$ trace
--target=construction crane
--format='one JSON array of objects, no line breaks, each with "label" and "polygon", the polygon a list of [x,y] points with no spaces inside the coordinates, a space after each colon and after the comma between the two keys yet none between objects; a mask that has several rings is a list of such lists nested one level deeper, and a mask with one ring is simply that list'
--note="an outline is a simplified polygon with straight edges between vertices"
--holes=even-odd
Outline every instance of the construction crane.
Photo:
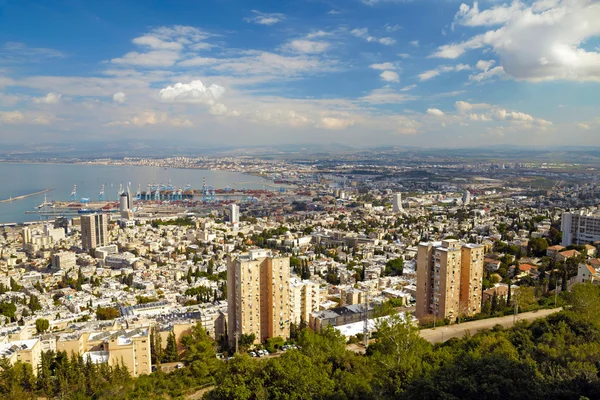
[{"label": "construction crane", "polygon": [[76,186],[75,184],[73,190],[70,195],[70,200],[74,200],[73,201],[77,200],[77,193]]},{"label": "construction crane", "polygon": [[105,185],[103,184],[101,188],[101,190],[98,194],[98,200],[100,201],[104,201],[105,199]]}]

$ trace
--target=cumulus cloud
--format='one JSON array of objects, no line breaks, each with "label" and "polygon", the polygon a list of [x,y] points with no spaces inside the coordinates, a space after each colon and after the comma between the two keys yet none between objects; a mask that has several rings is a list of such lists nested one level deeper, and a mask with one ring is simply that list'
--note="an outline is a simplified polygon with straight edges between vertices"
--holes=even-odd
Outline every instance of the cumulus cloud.
[{"label": "cumulus cloud", "polygon": [[[484,103],[474,104],[463,101],[456,101],[455,107],[459,116],[465,117],[472,121],[507,121],[525,128],[532,128],[534,127],[542,130],[552,125],[552,122],[546,120],[541,118],[537,118],[529,114],[518,111],[510,111],[499,107]],[[476,110],[480,110],[480,113],[472,112]]]},{"label": "cumulus cloud", "polygon": [[[456,15],[456,24],[468,26],[485,27],[498,27],[481,34],[477,35],[463,42],[441,46],[432,56],[446,58],[458,58],[467,51],[484,47],[492,49],[499,57],[501,66],[506,74],[518,80],[526,80],[534,82],[552,80],[595,81],[600,82],[600,52],[591,50],[585,45],[587,40],[600,35],[600,5],[597,1],[583,0],[538,0],[528,4],[516,0],[509,4],[498,5],[482,11],[476,2],[473,7],[463,4]],[[494,74],[500,74],[499,68]]]},{"label": "cumulus cloud", "polygon": [[114,94],[112,98],[113,100],[113,102],[121,104],[125,102],[126,100],[126,94],[122,92],[118,92]]},{"label": "cumulus cloud", "polygon": [[380,77],[384,80],[390,82],[399,82],[399,76],[396,72],[392,71],[386,71],[388,70],[381,72]]},{"label": "cumulus cloud", "polygon": [[320,124],[318,126],[325,129],[338,130],[345,129],[353,125],[354,125],[355,121],[351,119],[346,119],[330,117],[321,118]]},{"label": "cumulus cloud", "polygon": [[202,81],[196,80],[188,84],[184,83],[177,83],[172,86],[168,86],[160,90],[159,97],[162,101],[178,103],[197,103],[213,105],[225,92],[225,88],[214,83],[208,87],[204,85]]},{"label": "cumulus cloud", "polygon": [[37,98],[33,98],[33,102],[37,104],[57,104],[60,100],[62,96],[62,94],[54,92],[50,92],[45,96]]},{"label": "cumulus cloud", "polygon": [[317,41],[301,39],[291,41],[284,46],[284,50],[292,51],[292,52],[309,54],[314,53],[321,53],[328,49],[331,45],[327,42],[321,41]]},{"label": "cumulus cloud", "polygon": [[24,119],[24,118],[23,114],[19,111],[11,111],[7,112],[0,112],[0,122],[7,124],[14,124],[21,123]]},{"label": "cumulus cloud", "polygon": [[388,37],[381,37],[381,38],[370,35],[367,28],[356,28],[350,31],[353,36],[364,39],[369,42],[376,42],[387,46],[392,45],[396,43],[395,39]]},{"label": "cumulus cloud", "polygon": [[183,46],[181,43],[169,41],[165,41],[155,36],[151,35],[146,35],[133,39],[133,43],[142,46],[147,46],[153,49],[162,50],[173,50],[177,51],[182,50]]},{"label": "cumulus cloud", "polygon": [[395,68],[394,64],[390,62],[384,62],[386,63],[372,64],[370,66],[371,69],[380,70],[394,70]]},{"label": "cumulus cloud", "polygon": [[431,109],[427,109],[427,114],[433,116],[440,117],[445,115],[446,114],[442,111],[438,109],[434,108],[429,108]]},{"label": "cumulus cloud", "polygon": [[471,68],[470,66],[463,64],[459,64],[455,66],[440,66],[432,70],[426,71],[418,75],[420,80],[423,81],[429,80],[442,74],[448,72],[457,72],[465,70],[470,70]]},{"label": "cumulus cloud", "polygon": [[279,22],[283,21],[286,17],[283,13],[264,13],[257,10],[252,10],[253,16],[245,18],[246,22],[259,24],[264,25],[272,25]]},{"label": "cumulus cloud", "polygon": [[504,75],[504,70],[502,66],[498,66],[491,68],[495,63],[495,60],[479,60],[476,65],[476,69],[483,71],[469,76],[469,79],[473,81],[482,81],[490,79],[494,77]]}]

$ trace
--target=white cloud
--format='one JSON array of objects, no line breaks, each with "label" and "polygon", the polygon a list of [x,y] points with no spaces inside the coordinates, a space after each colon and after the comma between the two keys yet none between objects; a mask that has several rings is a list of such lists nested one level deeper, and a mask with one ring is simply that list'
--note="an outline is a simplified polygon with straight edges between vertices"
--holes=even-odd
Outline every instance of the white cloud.
[{"label": "white cloud", "polygon": [[177,51],[182,50],[183,46],[181,43],[175,42],[164,41],[157,37],[152,35],[146,35],[133,39],[133,43],[142,46],[147,46],[153,49],[160,50],[173,50]]},{"label": "white cloud", "polygon": [[192,127],[193,123],[189,119],[180,117],[170,118],[167,113],[155,110],[144,110],[134,114],[130,118],[123,120],[113,121],[104,125],[109,126],[140,127],[159,125],[171,126],[179,128]]},{"label": "white cloud", "polygon": [[221,86],[213,83],[210,87],[206,87],[201,80],[195,80],[188,84],[182,83],[177,83],[172,86],[168,86],[160,90],[159,96],[162,101],[180,103],[193,103],[214,104],[224,93],[226,89]]},{"label": "white cloud", "polygon": [[173,51],[158,50],[154,51],[150,51],[146,53],[132,52],[126,53],[123,57],[111,59],[111,63],[125,65],[131,65],[145,67],[168,67],[174,65],[180,57],[180,53]]},{"label": "white cloud", "polygon": [[398,93],[388,87],[383,87],[385,88],[376,89],[366,96],[362,97],[358,99],[359,101],[371,104],[392,104],[403,103],[416,98],[411,95],[404,94]]},{"label": "white cloud", "polygon": [[336,15],[341,13],[341,11],[335,10],[333,9],[327,12],[329,13],[326,14],[332,15]]},{"label": "white cloud", "polygon": [[19,111],[11,111],[7,112],[0,112],[0,122],[4,123],[5,124],[16,124],[21,122],[25,119],[24,118],[23,114]]},{"label": "white cloud", "polygon": [[33,102],[39,104],[57,104],[60,100],[62,96],[62,94],[54,92],[49,92],[46,96],[38,98],[33,98]]},{"label": "white cloud", "polygon": [[495,62],[494,60],[479,60],[476,64],[476,68],[483,71],[487,71]]},{"label": "white cloud", "polygon": [[399,90],[402,91],[409,91],[417,87],[416,83],[411,85],[407,86]]},{"label": "white cloud", "polygon": [[419,40],[413,40],[415,41],[412,41],[409,43],[415,47],[419,47]]},{"label": "white cloud", "polygon": [[216,58],[209,57],[205,57],[197,56],[199,57],[194,57],[180,62],[176,65],[180,66],[185,67],[206,66],[218,64],[220,60]]},{"label": "white cloud", "polygon": [[397,24],[393,25],[389,24],[386,24],[385,27],[386,31],[389,32],[394,32],[399,30],[402,28],[401,26]]},{"label": "white cloud", "polygon": [[418,75],[421,81],[425,81],[433,78],[438,76],[443,73],[450,72],[459,72],[465,70],[470,70],[471,68],[470,66],[463,64],[459,64],[454,66],[440,66],[435,69],[426,71]]},{"label": "white cloud", "polygon": [[391,82],[399,82],[399,76],[396,72],[392,71],[383,71],[380,75],[381,78],[386,81]]},{"label": "white cloud", "polygon": [[445,115],[446,114],[442,111],[438,109],[434,108],[429,108],[431,109],[427,109],[427,114],[433,116],[440,117]]},{"label": "white cloud", "polygon": [[505,73],[504,69],[501,65],[496,67],[492,68],[480,73],[472,75],[469,76],[469,79],[475,81],[481,81],[489,79],[496,76],[503,76]]},{"label": "white cloud", "polygon": [[112,98],[113,102],[121,104],[125,103],[126,99],[126,94],[122,92],[118,92],[114,94]]},{"label": "white cloud", "polygon": [[224,104],[220,103],[215,103],[217,104],[214,104],[210,107],[209,112],[213,115],[226,115],[228,110],[228,109]]},{"label": "white cloud", "polygon": [[246,22],[259,24],[264,25],[272,25],[279,22],[283,21],[286,17],[283,13],[264,13],[257,10],[252,10],[254,15],[245,19]]},{"label": "white cloud", "polygon": [[372,64],[369,66],[371,69],[380,70],[394,70],[395,68],[394,64],[390,62],[384,62],[386,63]]},{"label": "white cloud", "polygon": [[396,43],[395,39],[388,37],[384,37],[380,38],[370,35],[367,28],[356,28],[350,31],[353,36],[367,40],[369,42],[376,42],[387,46],[392,45]]},{"label": "white cloud", "polygon": [[526,80],[535,82],[553,80],[592,81],[600,82],[600,52],[592,51],[585,47],[586,41],[600,35],[600,5],[597,1],[583,0],[538,0],[528,4],[515,0],[509,5],[505,4],[481,11],[476,2],[472,7],[462,4],[456,16],[456,23],[468,26],[499,26],[498,28],[473,37],[463,42],[440,46],[432,57],[457,58],[469,50],[485,47],[491,48],[499,57],[501,66],[506,74],[517,80]]},{"label": "white cloud", "polygon": [[330,117],[323,117],[317,127],[328,129],[335,130],[345,129],[353,125],[354,125],[355,121],[351,119],[345,119]]},{"label": "white cloud", "polygon": [[287,50],[298,53],[310,54],[315,53],[321,53],[328,49],[330,45],[328,42],[307,40],[301,39],[291,41],[284,46],[284,49]]},{"label": "white cloud", "polygon": [[319,31],[314,31],[306,35],[306,39],[310,39],[326,37],[333,35],[329,32],[328,32],[321,30],[317,30]]},{"label": "white cloud", "polygon": [[455,106],[456,110],[460,113],[467,113],[475,109],[487,109],[491,107],[489,104],[482,103],[478,104],[473,104],[468,102],[462,101],[457,101],[456,103],[455,101]]}]

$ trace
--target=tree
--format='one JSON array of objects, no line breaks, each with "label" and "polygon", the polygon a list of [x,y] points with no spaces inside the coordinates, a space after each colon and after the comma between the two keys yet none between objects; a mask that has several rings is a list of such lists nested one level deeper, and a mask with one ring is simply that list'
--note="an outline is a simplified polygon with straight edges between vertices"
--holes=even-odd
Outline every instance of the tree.
[{"label": "tree", "polygon": [[28,305],[29,309],[33,312],[35,312],[42,309],[42,306],[37,296],[33,295],[31,295],[29,299],[29,303]]},{"label": "tree", "polygon": [[384,274],[388,276],[401,276],[403,273],[403,260],[400,256],[399,258],[393,259],[386,262],[386,264]]},{"label": "tree", "polygon": [[111,320],[119,317],[121,315],[120,314],[119,310],[113,307],[98,307],[96,311],[96,316],[98,320]]},{"label": "tree", "polygon": [[179,357],[176,338],[175,334],[172,330],[167,337],[167,342],[163,357],[163,362],[174,362],[179,361]]},{"label": "tree", "polygon": [[37,333],[40,334],[48,330],[50,325],[48,320],[46,319],[40,318],[36,320],[35,324]]},{"label": "tree", "polygon": [[155,325],[151,330],[151,336],[150,340],[151,344],[151,358],[153,364],[157,364],[161,362],[164,356],[164,351],[162,347],[162,338],[159,331]]},{"label": "tree", "polygon": [[377,339],[375,343],[367,348],[367,354],[371,356],[377,369],[375,376],[376,383],[384,397],[394,398],[401,394],[410,381],[419,374],[422,368],[422,358],[430,349],[430,344],[420,337],[419,330],[405,314],[395,313],[385,318],[379,319],[376,324],[377,332]]},{"label": "tree", "polygon": [[546,255],[546,251],[549,246],[548,242],[543,238],[530,238],[528,244],[528,250],[530,254],[534,256],[541,257]]},{"label": "tree", "polygon": [[537,303],[536,302],[534,292],[532,288],[527,286],[520,286],[518,290],[514,293],[513,298],[513,306],[515,302],[520,309],[526,309]]}]

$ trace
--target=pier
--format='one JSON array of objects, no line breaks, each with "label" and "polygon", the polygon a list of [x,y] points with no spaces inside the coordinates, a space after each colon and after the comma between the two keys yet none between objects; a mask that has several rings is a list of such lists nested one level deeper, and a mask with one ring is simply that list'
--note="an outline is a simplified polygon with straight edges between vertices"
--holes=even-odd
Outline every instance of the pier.
[{"label": "pier", "polygon": [[12,197],[8,199],[0,200],[0,203],[6,203],[18,200],[21,200],[26,198],[35,196],[43,194],[49,192],[54,189],[52,189],[48,188],[38,192],[28,194],[15,197]]}]

